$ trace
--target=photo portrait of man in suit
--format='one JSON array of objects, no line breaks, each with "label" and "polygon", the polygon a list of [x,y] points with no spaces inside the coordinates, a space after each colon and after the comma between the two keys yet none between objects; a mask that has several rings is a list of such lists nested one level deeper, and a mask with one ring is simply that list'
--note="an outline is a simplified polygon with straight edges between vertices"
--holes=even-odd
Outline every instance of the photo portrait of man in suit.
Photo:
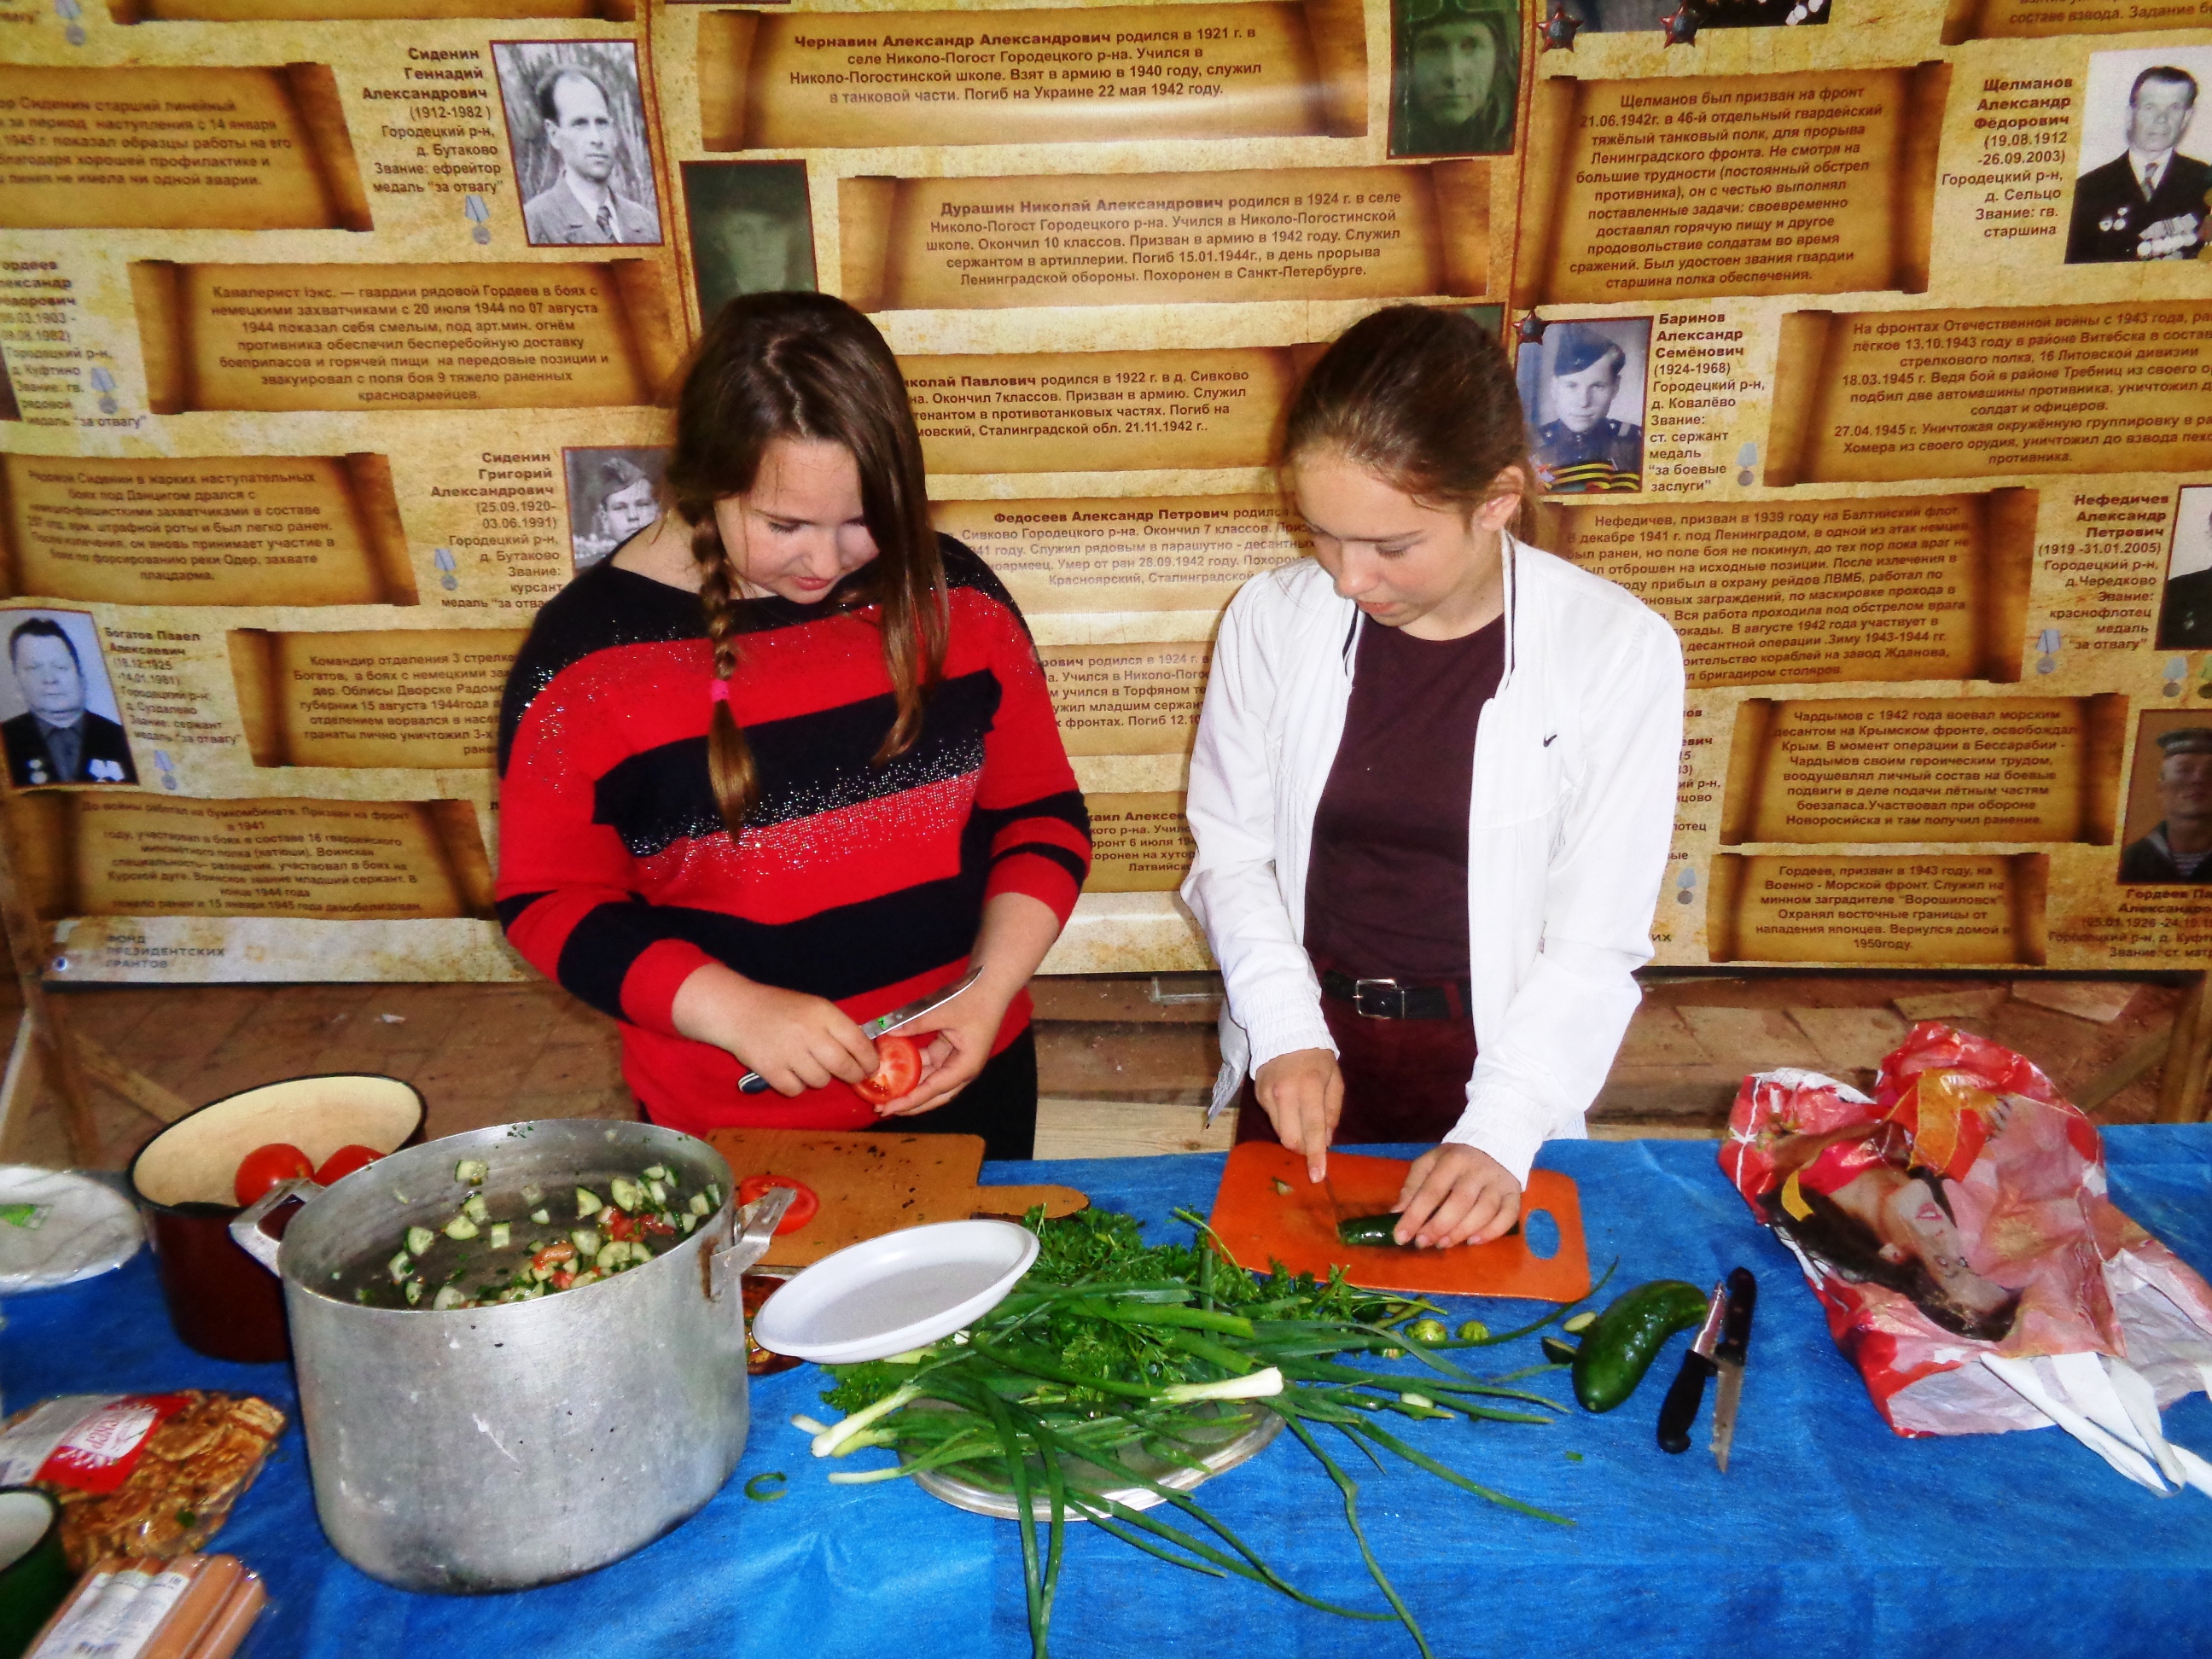
[{"label": "photo portrait of man in suit", "polygon": [[77,646],[61,625],[46,617],[34,616],[15,625],[8,637],[10,665],[27,711],[0,723],[0,744],[3,743],[11,781],[19,787],[67,783],[135,783],[137,779],[127,738],[121,725],[88,709],[86,677]]},{"label": "photo portrait of man in suit", "polygon": [[2166,649],[2193,650],[2212,649],[2212,485],[2185,487],[2179,491],[2173,544],[2163,591],[2156,635],[2156,646]]},{"label": "photo portrait of man in suit", "polygon": [[612,96],[598,75],[580,66],[568,65],[552,70],[539,82],[535,99],[547,147],[561,160],[561,172],[550,186],[525,204],[526,232],[532,245],[647,244],[660,240],[658,216],[645,205],[621,196],[611,185],[620,150]]},{"label": "photo portrait of man in suit", "polygon": [[2124,124],[2125,149],[2121,154],[2080,175],[2076,179],[2065,259],[2069,263],[2129,262],[2150,259],[2186,259],[2198,257],[2203,228],[2212,210],[2204,198],[2212,184],[2212,165],[2179,150],[2196,112],[2199,88],[2196,76],[2175,64],[2156,64],[2141,70],[2131,85]]}]

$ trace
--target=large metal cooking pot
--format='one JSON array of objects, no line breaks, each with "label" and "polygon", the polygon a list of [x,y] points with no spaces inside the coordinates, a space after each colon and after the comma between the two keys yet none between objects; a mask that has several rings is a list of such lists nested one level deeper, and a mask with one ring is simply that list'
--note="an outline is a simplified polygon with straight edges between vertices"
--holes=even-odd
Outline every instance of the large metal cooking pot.
[{"label": "large metal cooking pot", "polygon": [[[240,1214],[231,1228],[239,1243],[283,1279],[317,1511],[335,1548],[369,1576],[409,1589],[467,1593],[513,1590],[572,1577],[617,1560],[682,1522],[720,1490],[740,1459],[750,1419],[740,1273],[763,1255],[789,1195],[779,1188],[757,1205],[743,1234],[727,1163],[702,1140],[653,1125],[557,1119],[490,1127],[400,1151],[325,1189],[287,1182]],[[374,1308],[326,1292],[366,1259],[392,1253],[408,1225],[442,1226],[472,1190],[483,1193],[496,1218],[526,1214],[523,1187],[542,1188],[550,1205],[657,1164],[678,1172],[685,1190],[717,1186],[722,1206],[666,1255],[592,1285],[526,1302],[441,1311]],[[280,1243],[259,1231],[260,1218],[294,1194],[307,1198]],[[463,1158],[488,1164],[489,1181],[471,1188],[454,1175]]]}]

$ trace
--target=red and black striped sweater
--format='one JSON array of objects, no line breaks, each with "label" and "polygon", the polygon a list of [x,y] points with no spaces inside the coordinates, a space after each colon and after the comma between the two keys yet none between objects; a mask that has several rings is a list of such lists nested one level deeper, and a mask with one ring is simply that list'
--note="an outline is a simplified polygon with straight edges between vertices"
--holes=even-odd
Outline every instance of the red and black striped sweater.
[{"label": "red and black striped sweater", "polygon": [[[671,1024],[675,992],[698,966],[716,961],[755,981],[826,997],[862,1022],[958,977],[991,896],[1019,890],[1068,917],[1089,865],[1088,824],[1032,642],[1012,598],[972,550],[942,538],[951,615],[946,660],[915,744],[881,767],[872,762],[896,710],[874,606],[843,608],[839,588],[813,606],[774,598],[741,602],[731,702],[758,768],[759,804],[735,840],[721,826],[707,769],[712,656],[698,597],[605,562],[580,576],[543,607],[510,676],[501,710],[499,914],[510,940],[534,965],[622,1024],[625,1078],[655,1121],[693,1133],[731,1124],[850,1129],[875,1123],[872,1110],[841,1082],[791,1098],[738,1094],[739,1064],[726,1051],[680,1036]],[[1018,1037],[1030,1017],[1026,992],[1010,1007],[994,1052]]]}]

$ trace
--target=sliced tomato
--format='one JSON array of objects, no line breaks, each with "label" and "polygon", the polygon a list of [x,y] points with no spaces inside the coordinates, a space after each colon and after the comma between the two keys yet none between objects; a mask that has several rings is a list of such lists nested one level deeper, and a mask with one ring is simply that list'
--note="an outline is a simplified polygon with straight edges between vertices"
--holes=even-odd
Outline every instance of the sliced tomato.
[{"label": "sliced tomato", "polygon": [[778,1235],[793,1232],[808,1223],[818,1212],[821,1205],[817,1194],[799,1179],[774,1174],[759,1174],[744,1178],[740,1184],[738,1195],[740,1205],[750,1205],[772,1188],[781,1187],[791,1188],[795,1195],[776,1230]]},{"label": "sliced tomato", "polygon": [[676,1231],[674,1227],[653,1216],[647,1216],[640,1218],[639,1230],[641,1234],[659,1237],[673,1237]]},{"label": "sliced tomato", "polygon": [[319,1184],[327,1187],[381,1158],[383,1154],[373,1148],[359,1144],[349,1144],[335,1151],[313,1175]]},{"label": "sliced tomato", "polygon": [[608,1206],[600,1213],[598,1218],[611,1239],[626,1242],[633,1238],[637,1231],[637,1224],[626,1212]]},{"label": "sliced tomato", "polygon": [[250,1206],[273,1188],[289,1179],[313,1179],[316,1168],[305,1152],[288,1143],[271,1143],[254,1149],[242,1159],[234,1175],[234,1194],[240,1206]]},{"label": "sliced tomato", "polygon": [[872,1105],[881,1106],[913,1091],[920,1079],[921,1068],[921,1048],[915,1038],[900,1033],[888,1033],[874,1041],[879,1065],[873,1076],[852,1087],[861,1098]]}]

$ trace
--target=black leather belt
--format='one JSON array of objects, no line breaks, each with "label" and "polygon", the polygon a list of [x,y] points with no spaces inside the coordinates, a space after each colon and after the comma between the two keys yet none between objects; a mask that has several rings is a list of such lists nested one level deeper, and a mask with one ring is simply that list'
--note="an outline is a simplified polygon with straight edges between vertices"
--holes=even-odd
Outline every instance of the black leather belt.
[{"label": "black leather belt", "polygon": [[1443,984],[1407,984],[1390,978],[1357,978],[1331,969],[1319,975],[1323,995],[1351,1003],[1357,1012],[1364,1017],[1390,1019],[1437,1020],[1463,1017],[1471,1004],[1470,988],[1466,981]]}]

